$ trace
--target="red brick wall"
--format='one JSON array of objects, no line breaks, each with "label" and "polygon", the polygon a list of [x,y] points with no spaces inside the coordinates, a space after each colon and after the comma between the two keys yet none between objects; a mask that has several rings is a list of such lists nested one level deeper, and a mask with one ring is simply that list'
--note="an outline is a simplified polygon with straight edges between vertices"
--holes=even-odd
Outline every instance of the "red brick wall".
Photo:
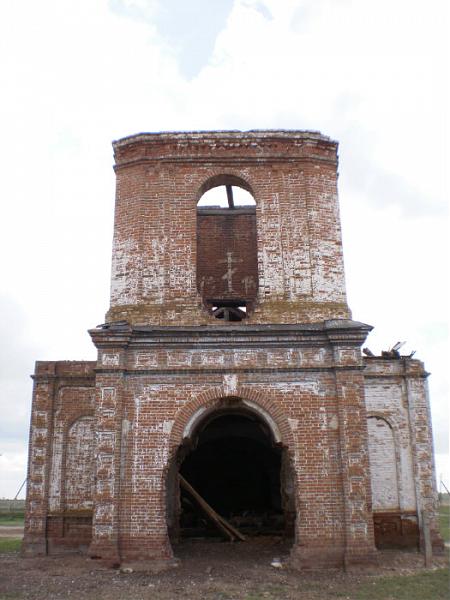
[{"label": "red brick wall", "polygon": [[65,443],[66,447],[65,482],[65,506],[67,511],[74,510],[92,509],[92,505],[94,488],[94,449],[95,421],[93,416],[82,416],[72,423],[68,430]]},{"label": "red brick wall", "polygon": [[[167,532],[168,495],[174,491],[175,455],[200,417],[237,404],[264,421],[293,470],[291,505],[296,505],[296,537],[291,556],[293,566],[333,566],[371,560],[375,553],[367,417],[385,417],[394,431],[390,447],[395,454],[399,509],[392,517],[403,524],[406,510],[430,513],[434,544],[438,547],[431,430],[425,371],[418,361],[362,360],[360,349],[371,326],[351,321],[346,301],[336,186],[337,144],[315,132],[223,132],[176,134],[142,134],[115,143],[117,186],[111,294],[110,321],[125,320],[89,331],[98,350],[98,363],[61,361],[37,363],[34,377],[24,554],[40,554],[59,547],[85,547],[92,531],[89,553],[111,564],[139,562],[145,565],[170,565],[173,555]],[[243,260],[233,265],[233,293],[253,297],[244,283],[248,276],[258,281],[254,309],[247,319],[231,326],[213,318],[205,309],[202,295],[229,293],[221,262],[230,251]],[[256,198],[256,220],[238,209],[233,216],[197,215],[197,202],[206,189],[224,183],[243,186]]]},{"label": "red brick wall", "polygon": [[246,322],[261,323],[321,322],[325,319],[348,318],[337,194],[337,143],[315,132],[233,132],[144,134],[118,141],[114,145],[116,165],[117,186],[111,293],[111,305],[106,320],[126,320],[132,323],[185,325],[218,324],[204,308],[197,281],[197,202],[205,190],[218,183],[229,182],[243,187],[252,193],[256,203],[258,292],[255,310]]},{"label": "red brick wall", "polygon": [[237,209],[232,210],[228,209],[217,210],[205,209],[197,209],[197,284],[198,290],[204,299],[239,299],[251,302],[255,299],[258,288],[256,221],[255,209]]},{"label": "red brick wall", "polygon": [[375,520],[378,525],[377,540],[381,547],[387,542],[381,534],[385,530],[387,541],[393,541],[398,545],[405,545],[402,531],[407,532],[407,537],[417,544],[423,540],[419,539],[419,524],[422,510],[426,512],[430,521],[434,547],[438,550],[442,548],[442,541],[438,535],[437,516],[438,512],[437,495],[427,381],[428,374],[420,361],[406,358],[391,360],[376,358],[365,358],[365,391],[367,412],[373,433],[369,439],[372,475],[374,481],[373,494]]},{"label": "red brick wall", "polygon": [[70,513],[73,519],[79,517],[84,520],[84,540],[91,535],[89,525],[85,528],[92,514],[93,457],[93,444],[94,426],[93,422],[95,379],[94,368],[97,363],[85,361],[50,361],[36,363],[30,432],[24,549],[25,554],[47,554],[47,542],[51,551],[52,528],[47,531],[48,519],[52,516],[57,532],[58,544],[77,547],[79,540],[76,536],[67,544],[63,539],[67,530],[63,526],[65,516]]}]

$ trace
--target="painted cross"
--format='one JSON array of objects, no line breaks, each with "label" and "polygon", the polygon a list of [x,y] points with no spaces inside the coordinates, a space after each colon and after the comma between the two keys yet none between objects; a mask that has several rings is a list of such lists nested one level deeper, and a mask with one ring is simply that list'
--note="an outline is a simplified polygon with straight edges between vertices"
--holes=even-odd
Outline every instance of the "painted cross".
[{"label": "painted cross", "polygon": [[227,259],[222,260],[217,262],[227,264],[227,271],[222,277],[223,280],[227,281],[228,291],[229,293],[233,293],[232,282],[232,277],[234,273],[235,273],[237,269],[233,267],[233,263],[239,263],[243,260],[233,258],[233,252],[229,251],[231,252],[227,252]]}]

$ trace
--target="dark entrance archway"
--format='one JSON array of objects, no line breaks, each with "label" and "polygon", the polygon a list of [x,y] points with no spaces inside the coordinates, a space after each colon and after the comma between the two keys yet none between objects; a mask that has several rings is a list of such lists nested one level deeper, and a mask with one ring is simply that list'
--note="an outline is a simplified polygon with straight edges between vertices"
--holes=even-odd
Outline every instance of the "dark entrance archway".
[{"label": "dark entrance archway", "polygon": [[189,537],[222,537],[223,533],[208,516],[190,492],[178,484],[178,472],[217,513],[246,536],[267,535],[281,535],[289,537],[294,536],[295,509],[293,480],[286,450],[275,440],[270,428],[259,415],[245,409],[237,403],[235,407],[218,410],[204,418],[180,448],[172,469],[173,484],[168,491],[171,497],[168,504],[169,532],[173,541]]}]

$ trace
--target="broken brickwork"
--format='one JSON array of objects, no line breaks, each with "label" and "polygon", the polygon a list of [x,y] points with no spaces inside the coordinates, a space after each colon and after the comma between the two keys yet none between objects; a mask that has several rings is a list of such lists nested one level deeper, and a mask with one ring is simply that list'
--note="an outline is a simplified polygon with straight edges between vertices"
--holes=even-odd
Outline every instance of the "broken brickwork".
[{"label": "broken brickwork", "polygon": [[[426,378],[422,363],[410,358],[362,358],[361,347],[371,327],[352,320],[346,299],[337,193],[337,144],[317,132],[257,131],[141,134],[114,142],[117,183],[110,303],[105,324],[89,331],[99,355],[96,363],[49,362],[36,364],[31,427],[26,529],[23,552],[28,555],[84,550],[108,563],[160,569],[175,564],[174,544],[185,535],[210,532],[179,485],[179,473],[231,524],[253,534],[268,531],[292,538],[291,563],[296,568],[339,566],[373,561],[378,547],[389,544],[420,545],[422,510],[429,516],[435,549],[442,547],[435,522],[436,498]],[[253,195],[255,207],[236,207],[230,199],[228,208],[196,208],[201,195],[216,186],[241,187]]]}]

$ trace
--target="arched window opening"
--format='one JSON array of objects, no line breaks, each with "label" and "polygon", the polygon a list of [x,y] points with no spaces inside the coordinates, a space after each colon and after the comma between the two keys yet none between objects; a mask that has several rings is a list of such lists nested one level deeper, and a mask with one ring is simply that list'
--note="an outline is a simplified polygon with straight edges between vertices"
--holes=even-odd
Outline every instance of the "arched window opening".
[{"label": "arched window opening", "polygon": [[212,316],[223,321],[239,322],[246,318],[253,308],[258,288],[256,217],[256,203],[246,183],[233,176],[221,176],[209,181],[203,187],[204,192],[197,205],[197,285],[205,306]]},{"label": "arched window opening", "polygon": [[198,207],[202,208],[233,209],[243,207],[255,207],[256,203],[251,193],[248,191],[236,185],[227,184],[214,187],[205,192],[198,203]]}]

